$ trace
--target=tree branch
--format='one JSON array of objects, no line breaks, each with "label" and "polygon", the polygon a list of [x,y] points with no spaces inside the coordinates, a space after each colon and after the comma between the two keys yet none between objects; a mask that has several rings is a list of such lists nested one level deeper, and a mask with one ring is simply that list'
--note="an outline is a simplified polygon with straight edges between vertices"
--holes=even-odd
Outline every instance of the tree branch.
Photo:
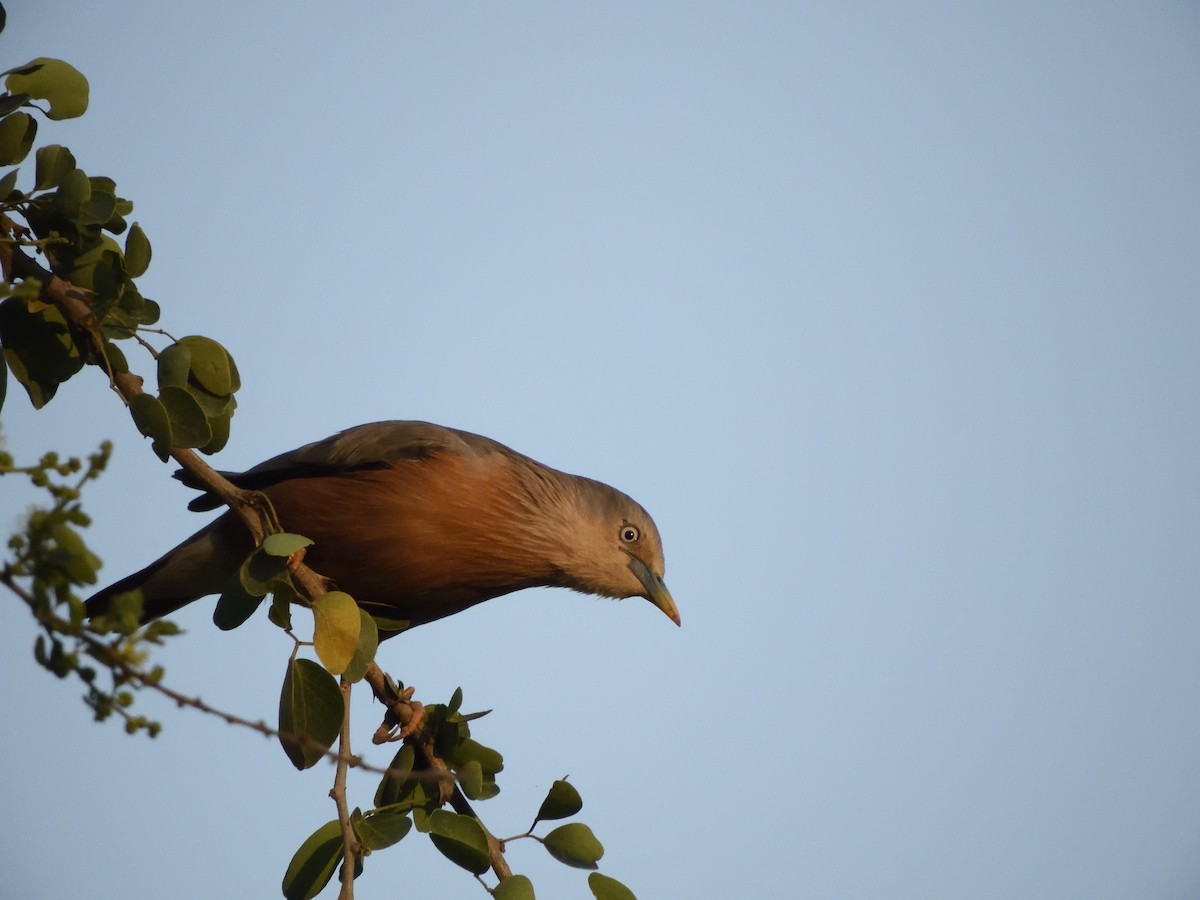
[{"label": "tree branch", "polygon": [[[99,366],[109,374],[111,384],[127,403],[143,392],[144,379],[131,372],[112,372],[105,359],[100,325],[87,302],[87,293],[56,275],[18,249],[14,237],[21,228],[4,215],[0,217],[0,265],[6,280],[36,278],[41,284],[40,299],[55,306],[65,318],[86,363]],[[390,689],[384,672],[372,660],[364,679],[400,728],[399,737],[412,745],[439,783],[439,803],[449,803],[458,813],[473,817],[483,828],[488,840],[491,868],[500,880],[512,875],[503,854],[503,844],[486,828],[456,784],[450,766],[436,754],[432,737],[421,730],[422,705],[411,699],[411,690],[400,695]],[[257,493],[240,489],[211,468],[194,450],[173,447],[169,455],[202,487],[218,496],[244,522],[257,547],[267,535],[268,516]],[[337,754],[340,780],[335,778],[335,792],[340,784],[339,820],[342,824],[345,852],[344,862],[352,886],[355,843],[347,812],[344,817],[345,768],[350,765],[348,727],[348,688],[343,681],[343,690],[347,697],[347,718],[343,723],[344,751]],[[324,580],[301,561],[288,567],[301,595],[310,601],[326,591]],[[275,733],[262,722],[254,723],[208,709],[202,703],[153,685],[181,704],[208,711],[265,733]],[[346,890],[347,874],[343,874],[343,896]],[[387,734],[391,728],[380,728]]]},{"label": "tree branch", "polygon": [[344,704],[344,714],[339,736],[337,760],[333,787],[329,793],[335,802],[342,834],[343,852],[343,860],[339,900],[352,900],[354,894],[353,885],[355,874],[355,860],[359,847],[350,819],[350,815],[346,798],[346,776],[351,754],[350,734],[351,684],[343,675],[339,682]]}]

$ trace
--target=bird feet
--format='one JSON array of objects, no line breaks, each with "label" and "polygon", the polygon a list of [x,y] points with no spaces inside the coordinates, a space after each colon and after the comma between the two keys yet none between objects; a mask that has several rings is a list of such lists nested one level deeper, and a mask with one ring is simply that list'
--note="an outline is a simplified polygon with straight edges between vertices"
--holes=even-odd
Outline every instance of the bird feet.
[{"label": "bird feet", "polygon": [[415,689],[411,686],[402,690],[398,698],[389,705],[383,721],[376,731],[372,738],[373,743],[378,744],[400,741],[417,733],[423,725],[425,716],[424,707],[421,702],[412,699]]}]

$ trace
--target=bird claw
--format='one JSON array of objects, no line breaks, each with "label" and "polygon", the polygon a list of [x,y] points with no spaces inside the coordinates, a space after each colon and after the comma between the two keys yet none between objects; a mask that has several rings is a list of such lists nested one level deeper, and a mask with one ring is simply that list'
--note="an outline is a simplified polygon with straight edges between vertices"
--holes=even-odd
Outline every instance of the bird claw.
[{"label": "bird claw", "polygon": [[412,699],[415,689],[410,686],[401,691],[395,702],[405,704],[410,714],[404,718],[408,719],[402,723],[391,707],[385,714],[384,719],[372,738],[373,743],[378,744],[401,741],[417,733],[424,724],[425,714],[423,703]]}]

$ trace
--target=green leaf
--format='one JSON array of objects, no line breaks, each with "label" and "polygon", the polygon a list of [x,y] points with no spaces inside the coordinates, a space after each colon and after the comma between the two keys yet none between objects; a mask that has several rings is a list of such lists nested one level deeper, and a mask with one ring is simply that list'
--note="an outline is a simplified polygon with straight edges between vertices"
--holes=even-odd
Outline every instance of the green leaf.
[{"label": "green leaf", "polygon": [[59,145],[48,145],[38,149],[36,153],[36,163],[35,190],[45,190],[57,187],[65,176],[77,168],[76,160],[70,151],[66,147]]},{"label": "green leaf", "polygon": [[0,202],[6,202],[15,191],[19,170],[13,169],[0,179]]},{"label": "green leaf", "polygon": [[465,795],[472,800],[479,799],[483,789],[484,780],[482,768],[478,760],[471,759],[457,769],[456,775],[460,786]]},{"label": "green leaf", "polygon": [[273,595],[271,605],[268,612],[268,619],[278,627],[287,630],[291,630],[291,609],[289,600],[281,592],[277,592]]},{"label": "green leaf", "polygon": [[53,398],[59,384],[67,380],[82,368],[82,361],[73,344],[65,320],[57,309],[40,304],[37,311],[31,311],[29,303],[24,297],[12,296],[0,303],[0,342],[3,346],[5,358],[15,377],[25,388],[35,408],[41,408]]},{"label": "green leaf", "polygon": [[603,847],[584,823],[569,823],[553,830],[543,838],[544,846],[555,859],[569,866],[586,869],[595,869],[597,861],[603,856]]},{"label": "green leaf", "polygon": [[411,786],[416,783],[403,777],[407,773],[411,772],[415,763],[415,751],[411,745],[403,743],[388,766],[389,774],[383,776],[374,797],[374,802],[377,807],[389,806],[400,802],[406,795]]},{"label": "green leaf", "polygon": [[381,810],[367,813],[355,827],[356,834],[364,846],[371,850],[379,850],[395,844],[405,837],[411,829],[412,821],[406,812],[395,810]]},{"label": "green leaf", "polygon": [[313,544],[312,540],[301,535],[286,533],[274,533],[266,537],[261,544],[262,551],[268,555],[286,559],[298,551]]},{"label": "green leaf", "polygon": [[566,780],[556,780],[550,789],[539,810],[535,819],[535,826],[538,821],[563,819],[574,815],[582,809],[582,800],[576,788]]},{"label": "green leaf", "polygon": [[145,393],[136,396],[131,400],[129,406],[135,425],[142,434],[152,439],[152,448],[162,461],[167,461],[172,443],[170,417],[166,409],[156,396]]},{"label": "green leaf", "polygon": [[103,346],[103,351],[109,370],[114,373],[123,373],[129,371],[128,363],[124,354],[120,347],[110,341],[106,341]]},{"label": "green leaf", "polygon": [[179,340],[190,350],[192,375],[202,388],[213,394],[223,396],[233,393],[235,389],[230,355],[221,344],[209,338],[201,336],[187,336]]},{"label": "green leaf", "polygon": [[615,879],[597,872],[592,872],[588,877],[588,884],[596,900],[636,900],[635,894],[624,885]]},{"label": "green leaf", "polygon": [[523,875],[511,875],[499,883],[492,892],[493,900],[536,900],[532,883],[529,878]]},{"label": "green leaf", "polygon": [[232,407],[222,414],[208,418],[212,437],[209,443],[199,448],[200,452],[209,455],[220,451],[227,443],[230,433],[231,420],[233,412]]},{"label": "green leaf", "polygon": [[456,712],[460,709],[463,697],[461,686],[460,686],[455,689],[449,702],[447,705],[450,711]]},{"label": "green leaf", "polygon": [[56,195],[61,201],[68,216],[74,217],[85,203],[91,199],[92,191],[91,181],[82,169],[76,168],[63,175],[56,191]]},{"label": "green leaf", "polygon": [[344,703],[337,681],[317,663],[306,659],[294,659],[289,662],[281,693],[279,716],[279,740],[286,754],[296,768],[302,770],[310,767],[321,759],[337,738],[345,712]]},{"label": "green leaf", "polygon": [[378,631],[394,634],[407,630],[410,625],[410,620],[405,620],[372,614],[372,617],[376,624]]},{"label": "green leaf", "polygon": [[257,595],[248,592],[243,585],[239,576],[235,573],[228,580],[214,608],[213,615],[214,624],[220,629],[228,631],[237,628],[250,618],[262,603],[265,595],[261,594]]},{"label": "green leaf", "polygon": [[228,413],[231,419],[232,411],[236,406],[236,399],[231,395],[214,395],[205,390],[193,381],[189,380],[184,386],[210,419],[220,417]]},{"label": "green leaf", "polygon": [[306,839],[294,855],[287,868],[282,883],[282,891],[286,900],[310,900],[318,895],[328,882],[343,854],[341,824],[335,819],[321,826]]},{"label": "green leaf", "polygon": [[135,222],[130,229],[126,239],[126,244],[124,256],[127,275],[132,278],[140,277],[147,270],[151,260],[152,251],[150,243],[139,224]]},{"label": "green leaf", "polygon": [[467,761],[472,760],[479,762],[484,773],[491,780],[495,774],[503,770],[503,759],[501,754],[493,748],[486,746],[467,736],[453,751],[453,762],[457,765],[465,765]]},{"label": "green leaf", "polygon": [[378,630],[372,617],[360,608],[360,628],[358,641],[353,655],[343,674],[350,682],[355,683],[363,678],[378,649]]},{"label": "green leaf", "polygon": [[86,111],[88,104],[88,81],[80,72],[66,62],[50,58],[40,57],[25,65],[9,72],[6,84],[10,91],[28,93],[34,98],[47,100],[50,108],[47,117],[53,120],[62,120],[80,116]]},{"label": "green leaf", "polygon": [[439,808],[429,815],[429,835],[436,848],[451,861],[476,875],[486,872],[490,867],[489,847],[485,833],[476,819]]},{"label": "green leaf", "polygon": [[207,418],[201,408],[185,389],[168,385],[160,391],[160,400],[170,416],[173,442],[175,447],[193,448],[206,445],[212,437]]},{"label": "green leaf", "polygon": [[15,165],[25,159],[35,140],[37,129],[37,121],[26,112],[14,112],[0,119],[0,165]]},{"label": "green leaf", "polygon": [[31,98],[29,94],[25,93],[18,93],[14,94],[6,94],[0,97],[0,116],[5,116],[15,111],[28,102]]},{"label": "green leaf", "polygon": [[186,387],[191,364],[190,353],[185,345],[178,343],[173,343],[158,354],[157,367],[158,381],[160,389],[169,386],[182,388]]},{"label": "green leaf", "polygon": [[359,609],[350,595],[339,591],[332,591],[317,597],[312,604],[314,619],[314,632],[313,641],[318,658],[331,674],[338,675],[343,673],[353,657],[357,647],[361,623]]},{"label": "green leaf", "polygon": [[247,559],[239,569],[239,577],[246,590],[252,594],[264,594],[271,591],[273,582],[284,574],[287,570],[287,564],[286,559],[269,555],[258,548]]}]

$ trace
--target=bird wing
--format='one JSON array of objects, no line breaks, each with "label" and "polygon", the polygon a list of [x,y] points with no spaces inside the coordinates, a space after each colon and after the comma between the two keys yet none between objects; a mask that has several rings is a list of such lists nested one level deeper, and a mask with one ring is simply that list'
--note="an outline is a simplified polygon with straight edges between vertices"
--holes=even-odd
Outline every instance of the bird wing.
[{"label": "bird wing", "polygon": [[[498,451],[513,452],[485,437],[420,421],[384,421],[357,426],[269,459],[243,472],[220,472],[224,477],[237,486],[249,490],[261,490],[284,481],[300,478],[345,474],[349,472],[383,468],[399,460],[427,458],[436,454],[451,453],[464,456],[481,455]],[[205,492],[191,501],[188,508],[194,511],[212,510],[222,505],[220,499],[212,492]],[[182,469],[173,476],[186,485],[198,489],[203,486]]]}]

